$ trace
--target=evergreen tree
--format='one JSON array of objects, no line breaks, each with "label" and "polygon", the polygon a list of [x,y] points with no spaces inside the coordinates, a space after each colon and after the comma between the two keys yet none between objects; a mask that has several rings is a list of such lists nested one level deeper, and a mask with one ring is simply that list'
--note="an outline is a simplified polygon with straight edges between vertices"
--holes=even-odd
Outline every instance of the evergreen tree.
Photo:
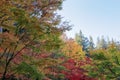
[{"label": "evergreen tree", "polygon": [[101,39],[98,37],[97,41],[97,45],[96,48],[98,49],[102,48],[100,49],[106,49],[107,47],[107,42],[104,38],[103,35]]},{"label": "evergreen tree", "polygon": [[75,38],[76,42],[80,45],[82,45],[83,41],[83,37],[84,37],[81,30],[80,30],[79,34],[77,33],[76,32]]},{"label": "evergreen tree", "polygon": [[77,43],[82,46],[83,51],[86,51],[87,53],[89,45],[89,41],[87,37],[84,36],[81,30],[80,30],[79,34],[77,33],[75,37]]},{"label": "evergreen tree", "polygon": [[100,48],[105,49],[107,48],[107,43],[103,36],[102,37],[100,41]]},{"label": "evergreen tree", "polygon": [[89,50],[93,50],[94,48],[94,44],[92,36],[90,36],[89,39]]},{"label": "evergreen tree", "polygon": [[100,47],[100,38],[98,37],[97,39],[96,48],[99,49]]}]

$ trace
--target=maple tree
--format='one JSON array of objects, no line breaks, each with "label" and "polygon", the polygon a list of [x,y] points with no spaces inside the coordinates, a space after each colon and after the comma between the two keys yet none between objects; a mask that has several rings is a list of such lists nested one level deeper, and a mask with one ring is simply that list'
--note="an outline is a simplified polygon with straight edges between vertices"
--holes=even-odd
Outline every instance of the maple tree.
[{"label": "maple tree", "polygon": [[120,51],[120,45],[114,42],[108,44],[106,40],[105,41],[103,36],[101,40],[98,39],[97,49],[94,45],[92,37],[90,37],[90,41],[87,37],[85,37],[80,30],[80,34],[76,34],[75,40],[67,38],[65,34],[63,34],[65,30],[69,30],[72,28],[71,27],[68,22],[65,21],[65,22],[61,20],[61,16],[57,14],[57,10],[61,10],[62,8],[62,4],[64,0],[1,0],[0,3],[0,79],[3,80],[18,80],[16,79],[23,80],[95,80],[99,79],[104,80],[116,79],[119,80],[120,78],[120,70],[119,72],[120,66],[120,59],[119,55]]},{"label": "maple tree", "polygon": [[67,56],[71,58],[75,58],[74,59],[76,58],[76,61],[78,59],[79,61],[80,57],[82,59],[85,55],[83,51],[82,50],[82,46],[81,46],[76,42],[72,39],[69,39],[65,41],[65,44],[62,48],[62,52]]},{"label": "maple tree", "polygon": [[[12,60],[16,58],[16,56],[20,55],[22,51],[26,48],[32,48],[29,50],[34,51],[46,51],[51,50],[55,48],[57,49],[61,45],[61,41],[59,38],[59,37],[64,30],[69,29],[67,23],[61,23],[61,17],[55,13],[56,10],[61,9],[61,5],[63,1],[63,0],[23,0],[1,0],[0,3],[0,27],[3,31],[0,34],[0,49],[1,47],[0,54],[0,65],[1,63],[0,67],[5,68],[0,71],[0,74],[2,74],[2,80],[4,80],[6,79],[6,75],[10,72],[12,72],[13,65]],[[25,63],[20,64],[22,65],[26,65],[26,67],[30,66]],[[37,49],[38,47],[39,49],[39,50]]]},{"label": "maple tree", "polygon": [[[52,79],[53,80],[59,80],[57,79],[62,80],[67,80],[65,79],[70,80],[98,80],[95,78],[90,77],[85,73],[88,73],[86,72],[88,71],[81,67],[88,64],[90,64],[91,61],[89,59],[88,60],[84,61],[80,60],[76,62],[76,60],[74,59],[68,58],[70,59],[62,58],[62,63],[57,65],[57,66],[50,67],[49,70],[50,73],[48,73],[46,74],[48,78]],[[87,61],[89,60],[89,62]]]}]

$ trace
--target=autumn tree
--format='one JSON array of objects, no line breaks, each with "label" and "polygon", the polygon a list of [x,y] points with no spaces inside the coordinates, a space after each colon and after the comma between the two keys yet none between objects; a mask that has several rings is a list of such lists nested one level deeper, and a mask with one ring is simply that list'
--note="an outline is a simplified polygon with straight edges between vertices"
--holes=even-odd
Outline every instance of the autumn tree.
[{"label": "autumn tree", "polygon": [[62,52],[67,56],[71,58],[73,58],[76,59],[74,58],[78,59],[83,58],[85,54],[84,53],[82,50],[82,46],[80,46],[76,41],[75,43],[74,39],[67,39],[69,40],[65,41],[65,44],[62,48]]},{"label": "autumn tree", "polygon": [[[33,49],[39,48],[42,51],[50,50],[56,48],[58,48],[61,43],[61,41],[59,38],[59,37],[64,30],[69,29],[67,22],[61,23],[61,16],[56,14],[56,10],[60,10],[61,9],[61,5],[63,1],[63,0],[23,0],[1,0],[0,3],[0,25],[2,33],[0,35],[0,46],[1,50],[0,55],[0,64],[3,64],[1,65],[0,66],[3,68],[1,72],[0,70],[0,74],[2,74],[2,80],[4,80],[6,79],[6,75],[10,72],[15,72],[11,70],[10,69],[12,64],[12,60],[16,58],[16,56],[20,55],[22,50],[23,51],[26,48],[30,48],[34,51]],[[26,64],[28,63],[24,63],[20,65],[30,66]],[[4,31],[2,30],[5,29]]]}]

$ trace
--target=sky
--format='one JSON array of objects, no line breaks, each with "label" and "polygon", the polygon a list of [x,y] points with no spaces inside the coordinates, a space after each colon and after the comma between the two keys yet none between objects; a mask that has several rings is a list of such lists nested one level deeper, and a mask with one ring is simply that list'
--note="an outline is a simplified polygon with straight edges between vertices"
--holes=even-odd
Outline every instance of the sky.
[{"label": "sky", "polygon": [[107,37],[112,38],[118,41],[120,40],[120,0],[65,0],[63,4],[63,9],[58,13],[61,14],[63,18],[64,16],[64,20],[70,21],[70,25],[71,24],[75,25],[73,26],[71,31],[67,32],[66,33],[69,38],[71,37],[74,38],[75,34],[80,32],[79,31],[81,30],[86,37],[92,36],[94,41],[96,42],[98,36],[99,37],[104,36],[107,40]]}]

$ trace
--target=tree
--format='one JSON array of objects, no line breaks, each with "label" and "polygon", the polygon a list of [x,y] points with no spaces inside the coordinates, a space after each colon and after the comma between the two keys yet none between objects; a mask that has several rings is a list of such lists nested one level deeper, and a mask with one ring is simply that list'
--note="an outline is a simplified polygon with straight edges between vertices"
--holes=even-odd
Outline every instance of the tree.
[{"label": "tree", "polygon": [[62,48],[62,52],[67,56],[71,58],[78,59],[79,61],[79,59],[84,57],[85,54],[84,53],[82,50],[82,46],[80,46],[76,41],[75,43],[74,39],[69,39],[67,40],[66,40],[65,44]]},{"label": "tree", "polygon": [[89,40],[89,50],[93,50],[94,48],[94,44],[93,39],[90,35]]},{"label": "tree", "polygon": [[113,43],[109,44],[108,48],[104,49],[105,48],[101,49],[96,49],[91,52],[92,64],[94,65],[88,68],[90,68],[89,75],[96,77],[99,79],[104,80],[108,80],[112,79],[115,80],[113,79],[118,80],[119,80],[120,76],[119,77],[120,73],[119,69],[120,67],[120,59],[119,55],[120,51],[116,46],[116,44]]},{"label": "tree", "polygon": [[98,37],[97,39],[96,48],[99,49],[100,47],[100,38]]},{"label": "tree", "polygon": [[[70,59],[72,58],[69,59],[63,63],[63,66],[67,69],[65,70],[60,71],[64,74],[66,79],[73,80],[97,80],[94,78],[90,77],[87,75],[86,74],[87,71],[85,69],[81,68],[83,66],[87,64],[86,62],[88,61],[84,61],[80,60],[77,62],[76,63],[75,59]],[[83,63],[85,64],[82,64]]]},{"label": "tree", "polygon": [[69,80],[67,79],[72,80],[84,80],[82,79],[87,80],[97,80],[97,79],[90,77],[85,73],[87,72],[83,67],[91,62],[90,59],[82,60],[80,60],[76,61],[76,59],[64,57],[64,59],[63,57],[60,61],[62,62],[60,64],[55,66],[49,67],[49,72],[51,72],[46,74],[50,79],[55,80]]},{"label": "tree", "polygon": [[61,5],[63,1],[64,0],[30,0],[26,1],[22,0],[1,0],[0,3],[0,26],[2,29],[6,29],[6,31],[1,34],[0,35],[0,47],[2,50],[2,52],[0,54],[0,63],[2,64],[1,66],[5,69],[2,71],[0,71],[3,75],[2,76],[2,80],[4,80],[6,79],[6,75],[9,71],[13,71],[9,69],[12,64],[12,60],[17,57],[16,56],[20,55],[23,50],[27,48],[32,48],[32,50],[38,48],[42,51],[50,50],[55,48],[56,47],[58,48],[61,43],[61,41],[59,38],[59,37],[63,31],[69,28],[67,24],[63,23],[61,23],[61,17],[54,12],[59,9],[61,9]]},{"label": "tree", "polygon": [[84,44],[82,43],[83,41],[83,37],[84,37],[81,30],[80,30],[79,34],[76,34],[75,37],[76,42],[80,43],[78,44],[80,45]]},{"label": "tree", "polygon": [[83,51],[89,52],[88,51],[89,42],[88,38],[83,35],[82,31],[80,31],[78,35],[77,33],[75,37],[77,43],[82,46]]},{"label": "tree", "polygon": [[107,43],[105,39],[104,40],[104,36],[103,35],[101,39],[98,38],[97,43],[97,48],[100,49],[98,48],[105,49],[107,48]]}]

